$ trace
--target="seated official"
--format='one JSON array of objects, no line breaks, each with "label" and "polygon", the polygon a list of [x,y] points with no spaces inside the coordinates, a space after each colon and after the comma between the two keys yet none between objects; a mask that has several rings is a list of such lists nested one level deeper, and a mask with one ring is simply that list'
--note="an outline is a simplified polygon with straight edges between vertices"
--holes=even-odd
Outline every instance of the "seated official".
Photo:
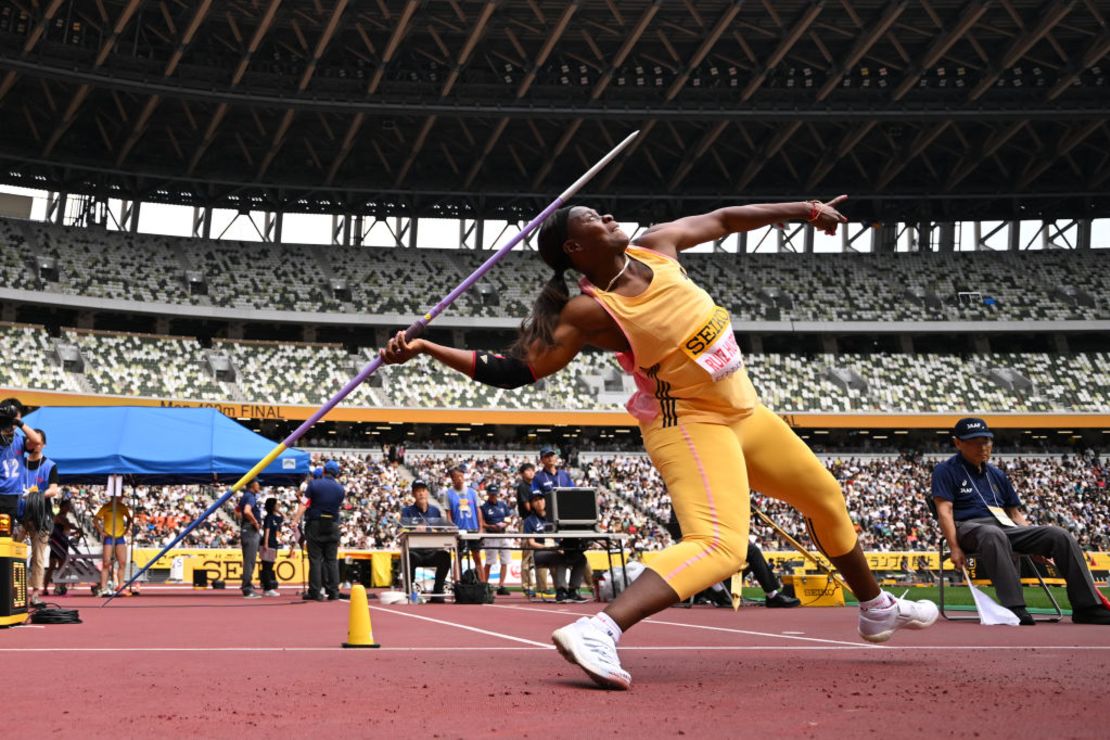
[{"label": "seated official", "polygon": [[[747,550],[743,575],[752,574],[765,593],[765,607],[770,608],[793,608],[800,605],[800,601],[796,598],[788,595],[781,590],[781,584],[771,569],[759,547],[753,542],[749,542]],[[695,596],[695,603],[709,603],[721,607],[732,607],[731,591],[728,584],[719,582],[704,590]],[[676,542],[682,539],[681,528],[673,509],[666,527],[668,532]]]},{"label": "seated official", "polygon": [[[587,565],[586,557],[581,550],[566,547],[556,550],[536,549],[533,554],[536,568],[548,568],[553,575],[556,587],[556,602],[561,603],[569,602],[580,603],[587,601],[578,592],[584,578]],[[526,535],[524,542],[525,546],[531,548],[544,548],[550,546],[547,539],[526,536],[546,533],[549,523],[545,520],[546,504],[542,491],[535,491],[531,500],[532,513],[524,522],[523,530]],[[569,570],[569,583],[566,575]]]},{"label": "seated official", "polygon": [[954,427],[953,442],[959,453],[935,466],[932,477],[932,495],[936,504],[939,525],[950,547],[952,564],[962,571],[966,562],[965,550],[976,553],[977,561],[984,566],[995,587],[999,601],[1017,615],[1022,625],[1036,624],[1026,608],[1014,553],[1051,557],[1056,569],[1066,582],[1074,623],[1110,624],[1110,611],[1095,587],[1082,550],[1072,535],[1060,527],[1029,525],[1021,509],[1021,501],[1005,473],[988,462],[993,449],[993,435],[982,418],[964,418]]},{"label": "seated official", "polygon": [[[420,531],[424,527],[448,524],[439,508],[429,504],[429,491],[427,483],[422,480],[415,480],[412,484],[412,492],[415,500],[413,504],[402,509],[401,516],[402,526]],[[433,588],[435,595],[430,598],[430,603],[444,603],[444,591],[446,578],[451,568],[451,556],[446,550],[421,548],[409,550],[410,580],[414,580],[417,567],[435,567],[436,573]]]}]

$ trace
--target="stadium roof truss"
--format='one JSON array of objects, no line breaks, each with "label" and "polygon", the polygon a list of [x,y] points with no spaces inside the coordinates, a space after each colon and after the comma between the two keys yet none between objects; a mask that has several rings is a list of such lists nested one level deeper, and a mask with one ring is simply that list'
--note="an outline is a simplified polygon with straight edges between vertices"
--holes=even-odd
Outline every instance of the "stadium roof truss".
[{"label": "stadium roof truss", "polygon": [[1109,4],[1094,0],[671,0],[543,2],[536,0],[108,0],[0,0],[0,181],[44,190],[247,210],[520,219],[527,216],[632,128],[643,130],[631,154],[611,167],[593,186],[596,202],[627,220],[649,221],[732,202],[852,193],[860,220],[1088,218],[1110,214]]}]

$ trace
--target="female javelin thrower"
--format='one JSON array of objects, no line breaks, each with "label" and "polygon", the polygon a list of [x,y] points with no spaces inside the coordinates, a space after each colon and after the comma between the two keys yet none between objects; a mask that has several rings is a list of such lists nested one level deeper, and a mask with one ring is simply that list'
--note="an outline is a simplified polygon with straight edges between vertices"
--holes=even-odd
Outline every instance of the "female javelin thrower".
[{"label": "female javelin thrower", "polygon": [[[741,570],[748,541],[751,487],[789,503],[803,514],[813,540],[842,574],[860,602],[859,635],[870,642],[885,642],[899,628],[923,629],[934,623],[939,613],[933,602],[901,600],[879,589],[864,557],[837,481],[787,424],[761,404],[745,370],[727,311],[690,280],[676,259],[679,252],[705,242],[791,220],[805,220],[830,235],[846,220],[835,208],[846,196],[825,203],[807,202],[730,207],[653,226],[632,243],[613,218],[582,206],[563,207],[545,221],[538,234],[539,255],[555,272],[538,297],[511,356],[458,350],[419,339],[408,342],[399,332],[380,353],[385,363],[400,363],[422,353],[489,386],[517,388],[563,369],[586,344],[616,352],[623,369],[634,374],[638,389],[627,406],[639,421],[646,450],[665,482],[684,537],[668,549],[604,611],[553,632],[557,649],[603,687],[628,689],[632,678],[620,665],[615,645],[630,626]],[[571,268],[582,275],[580,295],[570,297],[563,275]]]}]

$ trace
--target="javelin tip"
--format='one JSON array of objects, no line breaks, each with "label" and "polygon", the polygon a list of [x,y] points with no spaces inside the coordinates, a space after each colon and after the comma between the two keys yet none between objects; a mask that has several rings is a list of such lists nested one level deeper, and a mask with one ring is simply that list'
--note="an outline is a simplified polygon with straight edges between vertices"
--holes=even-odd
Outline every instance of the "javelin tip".
[{"label": "javelin tip", "polygon": [[629,134],[569,187],[561,193],[557,200],[560,204],[564,203],[588,182],[623,150],[639,135],[640,131],[636,130]]}]

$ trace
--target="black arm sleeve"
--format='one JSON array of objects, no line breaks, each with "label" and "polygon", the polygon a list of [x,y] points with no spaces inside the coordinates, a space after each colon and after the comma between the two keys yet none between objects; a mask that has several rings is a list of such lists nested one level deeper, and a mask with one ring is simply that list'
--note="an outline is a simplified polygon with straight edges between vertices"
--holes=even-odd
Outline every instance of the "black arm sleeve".
[{"label": "black arm sleeve", "polygon": [[475,352],[473,379],[484,384],[511,390],[537,381],[530,367],[521,360],[500,355],[481,352]]}]

